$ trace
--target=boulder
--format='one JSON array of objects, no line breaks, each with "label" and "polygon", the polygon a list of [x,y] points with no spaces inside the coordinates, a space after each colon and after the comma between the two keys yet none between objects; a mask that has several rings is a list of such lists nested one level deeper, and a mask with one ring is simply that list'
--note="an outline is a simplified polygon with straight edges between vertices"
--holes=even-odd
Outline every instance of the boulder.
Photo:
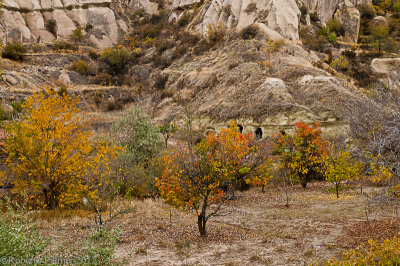
[{"label": "boulder", "polygon": [[202,1],[200,0],[174,0],[171,7],[173,10],[178,9],[184,9],[193,6],[194,4],[198,4]]},{"label": "boulder", "polygon": [[71,18],[67,16],[66,11],[62,10],[56,10],[51,14],[53,15],[53,19],[55,22],[55,30],[57,38],[66,39],[70,38],[71,35],[73,31],[73,30],[77,29],[75,24]]},{"label": "boulder", "polygon": [[58,78],[58,82],[64,85],[65,86],[67,86],[71,84],[71,81],[69,76],[66,71],[67,70],[63,70],[59,76]]},{"label": "boulder", "polygon": [[88,9],[87,18],[88,24],[93,25],[93,30],[97,30],[110,39],[112,43],[116,43],[118,40],[118,27],[114,13],[111,9],[103,7],[94,7]]},{"label": "boulder", "polygon": [[360,27],[360,13],[356,7],[348,0],[346,0],[346,1],[340,4],[339,5],[337,10],[334,16],[343,26],[345,31],[345,36],[352,42],[356,43],[358,40],[359,31]]},{"label": "boulder", "polygon": [[378,74],[388,74],[394,71],[398,71],[400,68],[400,58],[388,58],[384,59],[380,58],[374,58],[371,63],[371,67],[374,72]]},{"label": "boulder", "polygon": [[151,15],[159,13],[158,12],[158,4],[150,1],[151,0],[133,0],[129,3],[130,7],[138,9],[143,9],[146,13]]},{"label": "boulder", "polygon": [[383,25],[387,26],[387,21],[385,17],[381,16],[376,16],[376,18],[375,16],[371,22],[371,25]]},{"label": "boulder", "polygon": [[272,0],[269,5],[267,9],[269,12],[267,17],[268,27],[278,32],[283,36],[292,40],[298,40],[299,38],[298,26],[301,13],[294,0]]}]

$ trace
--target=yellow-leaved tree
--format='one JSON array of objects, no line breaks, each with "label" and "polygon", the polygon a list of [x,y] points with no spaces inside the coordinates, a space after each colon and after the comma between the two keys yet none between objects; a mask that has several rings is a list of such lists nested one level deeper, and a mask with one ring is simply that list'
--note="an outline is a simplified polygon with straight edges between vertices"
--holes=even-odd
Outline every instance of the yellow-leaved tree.
[{"label": "yellow-leaved tree", "polygon": [[3,178],[14,185],[13,191],[25,198],[29,203],[50,209],[74,204],[80,201],[84,194],[87,199],[99,200],[99,184],[101,180],[109,177],[110,161],[117,156],[121,148],[103,141],[94,141],[92,137],[92,129],[90,123],[86,121],[80,113],[79,98],[75,99],[67,95],[60,96],[54,92],[47,89],[46,93],[36,93],[23,104],[23,118],[5,127],[8,137],[4,146],[4,150],[8,155],[6,163],[7,171]]},{"label": "yellow-leaved tree", "polygon": [[362,169],[362,164],[352,159],[350,152],[345,150],[340,150],[336,156],[332,156],[328,159],[325,162],[326,171],[325,172],[326,180],[334,184],[336,192],[337,198],[339,198],[339,190],[342,182],[347,181],[356,180],[360,177]]}]

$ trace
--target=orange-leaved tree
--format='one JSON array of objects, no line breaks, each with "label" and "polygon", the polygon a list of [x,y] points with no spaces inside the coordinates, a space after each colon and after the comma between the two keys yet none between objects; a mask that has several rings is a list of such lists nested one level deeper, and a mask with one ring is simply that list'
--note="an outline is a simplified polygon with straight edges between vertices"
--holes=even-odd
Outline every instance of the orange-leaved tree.
[{"label": "orange-leaved tree", "polygon": [[[4,150],[8,156],[6,163],[7,173],[3,176],[8,182],[12,182],[14,186],[13,190],[22,196],[30,203],[50,209],[62,206],[74,204],[80,201],[83,196],[96,198],[98,190],[88,178],[94,178],[101,177],[100,167],[109,166],[108,162],[113,159],[121,148],[117,146],[108,147],[105,142],[93,142],[90,123],[84,120],[82,115],[79,115],[79,98],[74,99],[67,95],[60,96],[53,91],[47,90],[46,93],[36,93],[26,101],[23,107],[23,118],[14,122],[5,128],[9,136],[5,143]],[[101,146],[107,147],[106,152]]]},{"label": "orange-leaved tree", "polygon": [[178,148],[173,152],[164,158],[166,166],[161,178],[157,178],[157,186],[160,190],[161,196],[167,203],[176,207],[194,211],[198,217],[197,222],[200,235],[202,236],[206,235],[206,224],[209,218],[217,214],[225,202],[233,198],[233,191],[238,188],[238,183],[245,179],[249,182],[265,183],[270,177],[270,169],[269,160],[265,160],[269,154],[259,147],[251,134],[245,135],[240,133],[236,126],[231,126],[230,128],[221,130],[219,134],[210,134],[191,150],[187,148]]},{"label": "orange-leaved tree", "polygon": [[321,135],[321,130],[318,123],[316,122],[311,125],[309,125],[303,122],[297,122],[295,125],[295,133],[292,135],[279,133],[275,138],[275,144],[274,153],[278,155],[280,161],[301,184],[303,188],[306,188],[307,184],[311,179],[311,176],[316,173],[322,173],[323,169],[322,170],[323,163],[331,152],[329,142],[323,139]]}]

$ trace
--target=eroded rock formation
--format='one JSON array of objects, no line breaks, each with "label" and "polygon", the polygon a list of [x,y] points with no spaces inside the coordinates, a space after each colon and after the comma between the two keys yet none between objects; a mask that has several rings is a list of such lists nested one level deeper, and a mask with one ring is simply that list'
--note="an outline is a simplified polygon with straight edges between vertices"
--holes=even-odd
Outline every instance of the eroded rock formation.
[{"label": "eroded rock formation", "polygon": [[81,27],[85,34],[89,34],[89,40],[91,40],[92,44],[99,48],[109,47],[116,43],[121,35],[128,30],[124,21],[118,17],[112,8],[112,0],[8,0],[3,0],[2,17],[0,28],[0,38],[3,42],[12,41],[35,42],[45,42],[52,41],[56,39],[68,39],[77,27]]}]

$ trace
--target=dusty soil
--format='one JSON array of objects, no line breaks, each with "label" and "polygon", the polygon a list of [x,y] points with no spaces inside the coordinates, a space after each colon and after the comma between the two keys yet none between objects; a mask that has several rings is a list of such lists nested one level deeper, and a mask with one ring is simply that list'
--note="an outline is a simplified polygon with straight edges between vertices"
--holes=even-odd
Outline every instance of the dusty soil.
[{"label": "dusty soil", "polygon": [[[158,199],[135,200],[118,202],[118,208],[131,210],[113,221],[113,225],[120,228],[121,234],[115,254],[115,261],[124,261],[129,265],[305,265],[322,262],[335,256],[340,256],[344,250],[365,244],[370,237],[378,239],[394,236],[396,224],[392,205],[378,206],[366,204],[365,195],[371,194],[380,189],[375,187],[364,188],[364,196],[360,195],[359,190],[345,190],[338,200],[329,185],[324,183],[312,183],[307,190],[295,186],[291,191],[290,208],[285,207],[285,199],[278,189],[269,186],[263,194],[258,187],[239,194],[239,198],[224,209],[221,216],[211,218],[207,224],[208,236],[199,238],[196,226],[196,216],[185,213],[168,206]],[[82,212],[79,215],[72,213],[56,213],[50,216],[42,212],[39,225],[44,235],[53,237],[52,248],[74,236],[86,233],[92,222],[89,213]],[[368,223],[366,217],[365,210],[368,214]]]}]

